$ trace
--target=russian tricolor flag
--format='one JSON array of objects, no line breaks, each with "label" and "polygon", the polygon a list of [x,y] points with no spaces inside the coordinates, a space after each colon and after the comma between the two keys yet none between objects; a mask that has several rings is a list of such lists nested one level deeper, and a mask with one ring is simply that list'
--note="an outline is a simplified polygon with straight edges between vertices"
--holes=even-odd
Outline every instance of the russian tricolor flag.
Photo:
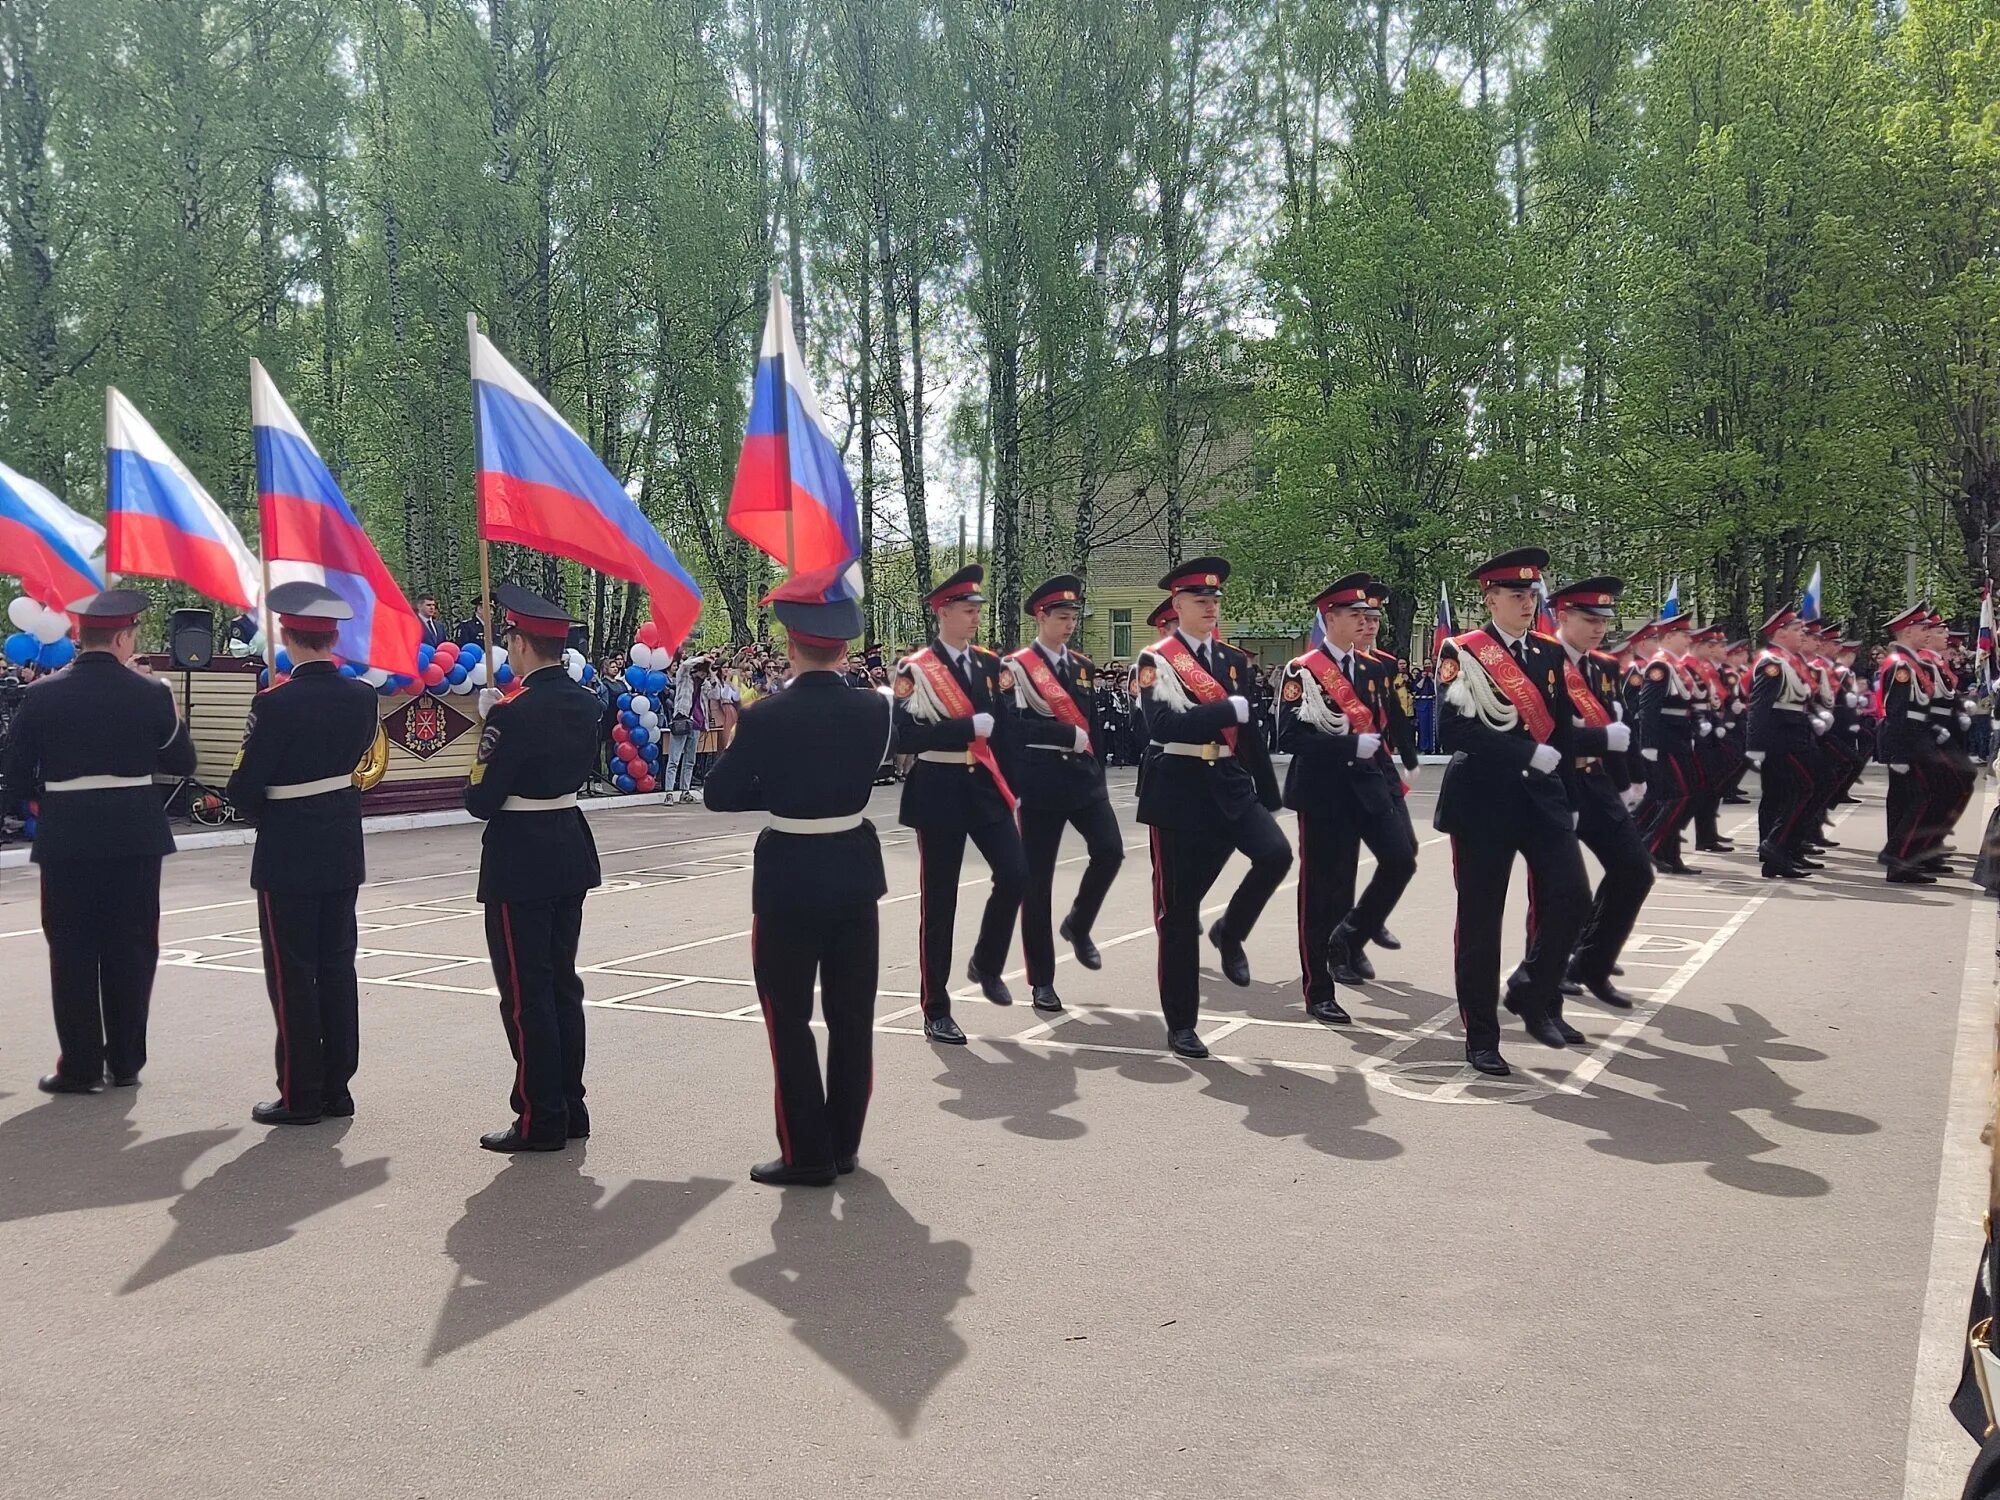
[{"label": "russian tricolor flag", "polygon": [[[825,428],[817,396],[793,335],[789,303],[774,275],[759,361],[755,372],[748,423],[726,517],[729,528],[796,574],[843,567],[858,560],[861,550],[860,520],[853,491],[838,450]],[[849,569],[838,597],[860,597],[860,568]]]},{"label": "russian tricolor flag", "polygon": [[24,595],[50,609],[61,610],[71,603],[104,589],[101,563],[95,559],[105,543],[104,527],[64,506],[51,491],[0,462],[0,572],[20,577]]},{"label": "russian tricolor flag", "polygon": [[625,489],[539,392],[471,325],[471,368],[477,413],[479,533],[487,539],[519,544],[568,558],[645,588],[666,649],[677,648],[699,616],[702,596],[698,587]]},{"label": "russian tricolor flag", "polygon": [[339,595],[354,610],[354,618],[341,623],[336,652],[349,663],[394,674],[415,675],[423,627],[303,428],[257,360],[251,360],[251,400],[263,553],[272,584],[297,581],[318,582]]},{"label": "russian tricolor flag", "polygon": [[108,468],[107,567],[112,573],[175,579],[208,597],[245,610],[254,609],[260,596],[260,567],[225,512],[121,392],[106,387]]},{"label": "russian tricolor flag", "polygon": [[1440,656],[1443,644],[1456,634],[1453,613],[1447,585],[1441,580],[1436,619],[1431,648],[1431,661],[1434,669]]}]

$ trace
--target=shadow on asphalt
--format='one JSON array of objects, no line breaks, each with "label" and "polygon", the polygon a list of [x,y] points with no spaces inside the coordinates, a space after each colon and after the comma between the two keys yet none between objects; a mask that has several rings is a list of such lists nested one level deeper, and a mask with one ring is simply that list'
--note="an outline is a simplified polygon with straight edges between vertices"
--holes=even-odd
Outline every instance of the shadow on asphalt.
[{"label": "shadow on asphalt", "polygon": [[464,1213],[448,1232],[444,1251],[456,1264],[456,1274],[438,1316],[424,1362],[427,1366],[547,1307],[600,1276],[637,1260],[666,1242],[731,1185],[723,1180],[696,1177],[685,1182],[632,1179],[612,1193],[583,1171],[586,1153],[581,1141],[560,1154],[517,1156],[484,1188],[467,1200]]},{"label": "shadow on asphalt", "polygon": [[1244,1109],[1243,1126],[1254,1133],[1273,1139],[1295,1139],[1321,1154],[1356,1161],[1383,1161],[1402,1154],[1403,1146],[1392,1136],[1363,1127],[1380,1115],[1371,1102],[1369,1085],[1358,1071],[1333,1074],[1306,1073],[1272,1062],[1245,1069],[1211,1062],[1199,1065],[1204,1094]]},{"label": "shadow on asphalt", "polygon": [[1821,1134],[1849,1136],[1876,1133],[1879,1123],[1859,1114],[1799,1105],[1800,1094],[1770,1064],[1823,1062],[1825,1053],[1782,1040],[1783,1034],[1753,1007],[1732,1003],[1730,1017],[1668,1005],[1653,1018],[1652,1029],[1635,1038],[1607,1074],[1651,1087],[1655,1097],[1599,1086],[1581,1096],[1551,1095],[1531,1105],[1537,1112],[1596,1133],[1591,1149],[1649,1165],[1703,1163],[1710,1178],[1743,1191],[1778,1197],[1817,1197],[1830,1191],[1830,1183],[1816,1173],[1766,1158],[1781,1147],[1751,1126],[1745,1115],[1761,1113],[1790,1128]]},{"label": "shadow on asphalt", "polygon": [[881,1179],[860,1170],[841,1180],[835,1191],[800,1187],[782,1190],[769,1254],[732,1269],[731,1280],[790,1319],[792,1334],[885,1412],[903,1437],[910,1436],[923,1405],[966,1354],[967,1346],[951,1323],[952,1311],[970,1291],[971,1246],[959,1240],[938,1240],[901,1205]]},{"label": "shadow on asphalt", "polygon": [[999,1121],[1008,1132],[1031,1138],[1054,1141],[1071,1140],[1086,1134],[1086,1124],[1059,1111],[1079,1098],[1077,1062],[1068,1053],[1024,1045],[1010,1040],[992,1040],[975,1047],[938,1047],[945,1071],[934,1081],[958,1093],[940,1100],[939,1108],[967,1121]]},{"label": "shadow on asphalt", "polygon": [[239,1132],[232,1128],[193,1131],[141,1141],[139,1125],[128,1118],[136,1102],[136,1090],[123,1089],[95,1095],[61,1096],[0,1122],[0,1223],[51,1214],[153,1202],[182,1194],[189,1169],[206,1153],[230,1140]]},{"label": "shadow on asphalt", "polygon": [[265,1137],[179,1197],[169,1210],[174,1226],[168,1238],[121,1289],[120,1295],[130,1294],[212,1259],[267,1249],[288,1241],[299,1224],[343,1201],[380,1188],[388,1181],[388,1157],[346,1163],[338,1147],[352,1121],[338,1118],[307,1127],[274,1127]]}]

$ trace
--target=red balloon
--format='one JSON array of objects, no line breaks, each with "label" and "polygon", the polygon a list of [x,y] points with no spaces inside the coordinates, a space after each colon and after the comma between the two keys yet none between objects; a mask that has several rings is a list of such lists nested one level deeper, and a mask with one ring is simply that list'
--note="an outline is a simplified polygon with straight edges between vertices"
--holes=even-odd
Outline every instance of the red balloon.
[{"label": "red balloon", "polygon": [[630,744],[630,730],[621,723],[613,726],[611,733],[615,743],[622,747]]},{"label": "red balloon", "polygon": [[640,626],[637,632],[637,638],[640,643],[650,648],[660,645],[660,633],[657,624],[651,621],[647,621]]},{"label": "red balloon", "polygon": [[427,687],[437,687],[445,681],[447,674],[446,668],[440,665],[434,656],[433,663],[422,672],[422,680]]},{"label": "red balloon", "polygon": [[616,750],[617,755],[620,760],[628,763],[640,757],[638,747],[627,741],[618,744]]},{"label": "red balloon", "polygon": [[639,778],[636,783],[637,789],[641,792],[649,793],[657,789],[657,781],[650,775],[646,775]]},{"label": "red balloon", "polygon": [[452,642],[446,642],[436,648],[433,655],[433,663],[443,663],[447,670],[450,666],[455,664],[459,655],[459,648],[457,644]]}]

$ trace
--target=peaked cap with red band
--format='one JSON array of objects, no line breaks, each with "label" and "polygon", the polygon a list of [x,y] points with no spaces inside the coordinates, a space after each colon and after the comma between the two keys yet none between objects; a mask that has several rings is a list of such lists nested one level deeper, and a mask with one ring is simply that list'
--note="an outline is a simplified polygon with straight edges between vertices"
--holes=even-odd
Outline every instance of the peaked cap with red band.
[{"label": "peaked cap with red band", "polygon": [[987,599],[983,592],[984,568],[975,562],[957,571],[935,587],[925,598],[925,605],[934,611],[942,606],[959,602],[985,603]]},{"label": "peaked cap with red band", "polygon": [[353,609],[342,597],[323,585],[309,581],[294,581],[277,585],[269,591],[265,601],[283,627],[299,631],[320,632],[337,630],[339,623],[353,618]]},{"label": "peaked cap with red band", "polygon": [[1178,611],[1170,598],[1163,601],[1152,610],[1147,618],[1147,624],[1152,629],[1164,631],[1178,620]]},{"label": "peaked cap with red band", "polygon": [[1028,596],[1024,603],[1024,612],[1030,616],[1037,616],[1047,611],[1062,608],[1072,608],[1082,611],[1084,603],[1084,582],[1078,575],[1066,574],[1053,577],[1038,585]]},{"label": "peaked cap with red band", "polygon": [[505,611],[506,627],[542,639],[564,640],[575,623],[563,608],[516,584],[504,583],[494,587],[493,602]]},{"label": "peaked cap with red band", "polygon": [[1614,615],[1616,602],[1624,586],[1624,580],[1611,576],[1599,576],[1576,581],[1550,595],[1550,604],[1559,611],[1569,609],[1606,617]]},{"label": "peaked cap with red band", "polygon": [[151,604],[149,598],[140,591],[128,589],[111,589],[70,602],[65,611],[83,624],[97,630],[119,630],[133,625]]},{"label": "peaked cap with red band", "polygon": [[1541,578],[1549,560],[1548,551],[1538,547],[1526,547],[1512,550],[1493,557],[1473,572],[1475,580],[1485,586],[1531,588]]},{"label": "peaked cap with red band", "polygon": [[1317,614],[1338,607],[1369,607],[1374,606],[1373,581],[1367,573],[1352,573],[1337,580],[1314,598],[1311,605]]},{"label": "peaked cap with red band", "polygon": [[1209,556],[1190,559],[1179,564],[1159,580],[1158,586],[1170,593],[1185,592],[1200,595],[1219,595],[1231,571],[1229,563],[1224,558]]}]

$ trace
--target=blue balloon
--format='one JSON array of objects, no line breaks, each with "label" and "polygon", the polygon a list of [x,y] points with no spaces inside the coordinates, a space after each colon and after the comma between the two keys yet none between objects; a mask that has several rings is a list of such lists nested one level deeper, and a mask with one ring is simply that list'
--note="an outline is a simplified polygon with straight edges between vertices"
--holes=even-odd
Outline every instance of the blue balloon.
[{"label": "blue balloon", "polygon": [[617,702],[617,706],[621,711],[630,711],[634,695],[630,692],[620,693]]},{"label": "blue balloon", "polygon": [[24,821],[22,830],[24,837],[30,840],[35,838],[38,825],[38,819],[34,817],[28,817]]},{"label": "blue balloon", "polygon": [[341,676],[352,679],[360,676],[361,670],[351,663],[342,663],[338,669]]},{"label": "blue balloon", "polygon": [[396,695],[400,691],[398,679],[393,678],[377,687],[378,695],[388,697]]},{"label": "blue balloon", "polygon": [[280,649],[277,654],[275,663],[278,673],[288,676],[292,669],[292,664],[287,651]]},{"label": "blue balloon", "polygon": [[510,684],[514,679],[515,675],[513,667],[508,663],[503,663],[499,668],[496,674],[497,682],[502,685]]},{"label": "blue balloon", "polygon": [[620,790],[628,793],[636,790],[636,783],[631,776],[621,772],[615,777],[615,783]]},{"label": "blue balloon", "polygon": [[[596,678],[596,671],[594,667],[586,662],[581,680],[586,685],[593,683]],[[503,671],[508,670],[503,667]]]},{"label": "blue balloon", "polygon": [[419,672],[430,664],[435,652],[435,646],[426,643],[419,646],[418,661]]},{"label": "blue balloon", "polygon": [[447,675],[447,679],[451,684],[455,685],[465,682],[469,670],[463,665],[454,664]]},{"label": "blue balloon", "polygon": [[484,653],[483,648],[475,642],[463,646],[460,651],[458,660],[468,664],[475,664],[483,659]]},{"label": "blue balloon", "polygon": [[29,665],[36,661],[42,648],[34,636],[26,632],[19,632],[8,637],[2,649],[6,660],[16,665]]},{"label": "blue balloon", "polygon": [[258,677],[258,686],[260,690],[264,689],[268,689],[271,684],[271,674],[268,668],[259,672]]},{"label": "blue balloon", "polygon": [[51,671],[66,666],[73,658],[75,654],[74,642],[70,637],[64,636],[53,642],[40,646],[38,660],[40,668],[45,671]]},{"label": "blue balloon", "polygon": [[631,742],[642,747],[646,746],[650,738],[650,732],[642,726],[629,729]]}]

